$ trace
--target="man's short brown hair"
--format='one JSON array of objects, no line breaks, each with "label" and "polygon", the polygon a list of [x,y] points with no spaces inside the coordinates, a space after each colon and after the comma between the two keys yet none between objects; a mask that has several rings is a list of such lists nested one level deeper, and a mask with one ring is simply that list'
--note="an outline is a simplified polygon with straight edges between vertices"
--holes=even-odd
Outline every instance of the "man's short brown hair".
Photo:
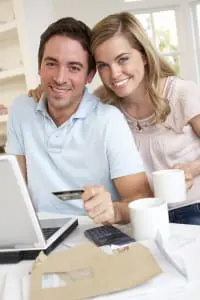
[{"label": "man's short brown hair", "polygon": [[88,53],[88,73],[90,73],[90,71],[95,70],[95,63],[94,58],[91,52],[91,30],[86,24],[79,20],[77,20],[71,17],[66,17],[58,20],[50,25],[41,36],[40,38],[40,42],[38,54],[38,64],[39,68],[41,67],[41,63],[43,58],[45,46],[49,39],[50,39],[54,36],[64,36],[68,37],[77,41],[82,45],[83,49],[87,51]]}]

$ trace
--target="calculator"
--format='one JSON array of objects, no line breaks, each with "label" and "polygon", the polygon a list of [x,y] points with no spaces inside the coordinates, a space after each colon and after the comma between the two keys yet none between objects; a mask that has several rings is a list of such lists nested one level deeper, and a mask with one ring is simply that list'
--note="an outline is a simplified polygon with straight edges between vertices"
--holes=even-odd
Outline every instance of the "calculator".
[{"label": "calculator", "polygon": [[97,227],[90,229],[84,231],[84,235],[90,240],[94,242],[99,247],[107,245],[123,245],[135,242],[135,240],[117,228],[113,226],[99,226],[101,227]]}]

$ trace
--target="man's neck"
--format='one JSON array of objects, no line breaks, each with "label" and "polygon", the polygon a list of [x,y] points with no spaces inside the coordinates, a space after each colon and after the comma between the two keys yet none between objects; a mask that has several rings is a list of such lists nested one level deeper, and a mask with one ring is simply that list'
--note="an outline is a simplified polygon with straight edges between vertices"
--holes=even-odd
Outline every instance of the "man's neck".
[{"label": "man's neck", "polygon": [[61,126],[64,123],[68,120],[69,120],[72,115],[76,112],[80,104],[80,100],[79,102],[77,101],[72,105],[68,107],[58,108],[60,109],[55,108],[49,103],[47,101],[47,109],[49,114],[55,123],[57,127]]}]

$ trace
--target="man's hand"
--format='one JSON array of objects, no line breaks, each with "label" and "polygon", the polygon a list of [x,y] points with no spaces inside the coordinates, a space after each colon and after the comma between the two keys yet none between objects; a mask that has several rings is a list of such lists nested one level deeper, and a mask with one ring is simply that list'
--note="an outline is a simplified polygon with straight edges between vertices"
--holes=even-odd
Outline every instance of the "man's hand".
[{"label": "man's hand", "polygon": [[110,193],[106,191],[105,190],[103,186],[99,185],[94,185],[92,186],[87,186],[84,188],[84,192],[81,198],[84,202],[84,208],[88,215],[95,223],[108,224],[113,224],[115,221],[115,211],[111,197]]},{"label": "man's hand", "polygon": [[180,164],[176,164],[171,167],[174,169],[182,169],[184,172],[185,176],[185,180],[187,189],[191,189],[193,185],[194,178],[193,165],[192,163],[182,164],[184,163],[178,163]]},{"label": "man's hand", "polygon": [[41,85],[38,85],[36,89],[32,89],[28,91],[28,96],[34,98],[34,99],[37,103],[40,99],[42,95],[43,91]]}]

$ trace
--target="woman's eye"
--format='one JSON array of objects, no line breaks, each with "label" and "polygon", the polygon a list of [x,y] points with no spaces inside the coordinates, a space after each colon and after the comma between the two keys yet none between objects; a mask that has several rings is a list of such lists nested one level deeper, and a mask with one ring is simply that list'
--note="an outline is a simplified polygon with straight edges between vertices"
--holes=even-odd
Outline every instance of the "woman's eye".
[{"label": "woman's eye", "polygon": [[122,57],[119,59],[119,63],[123,63],[127,61],[129,58],[127,57]]},{"label": "woman's eye", "polygon": [[101,70],[107,67],[107,65],[102,63],[100,64],[98,64],[97,67],[98,70]]}]

